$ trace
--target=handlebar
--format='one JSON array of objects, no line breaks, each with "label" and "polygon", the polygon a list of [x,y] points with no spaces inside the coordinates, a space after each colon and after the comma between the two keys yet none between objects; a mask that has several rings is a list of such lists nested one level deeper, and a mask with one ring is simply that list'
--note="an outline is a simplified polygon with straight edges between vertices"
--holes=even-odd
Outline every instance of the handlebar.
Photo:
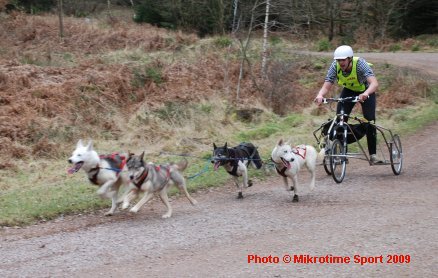
[{"label": "handlebar", "polygon": [[328,104],[326,103],[337,102],[354,102],[358,102],[360,101],[358,96],[353,97],[337,98],[323,98],[323,102],[321,103]]}]

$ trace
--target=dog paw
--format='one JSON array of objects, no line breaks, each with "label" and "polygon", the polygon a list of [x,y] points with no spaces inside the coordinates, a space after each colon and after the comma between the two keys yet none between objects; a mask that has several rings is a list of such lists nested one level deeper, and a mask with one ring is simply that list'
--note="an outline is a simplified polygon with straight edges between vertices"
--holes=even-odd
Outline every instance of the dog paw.
[{"label": "dog paw", "polygon": [[115,213],[113,211],[109,211],[104,214],[106,216],[111,216]]},{"label": "dog paw", "polygon": [[163,219],[170,218],[171,216],[172,215],[167,213],[163,215],[162,216]]},{"label": "dog paw", "polygon": [[299,200],[298,194],[297,196],[296,193],[293,197],[293,198],[292,202],[298,202]]},{"label": "dog paw", "polygon": [[291,186],[290,189],[290,191],[294,191],[294,186]]},{"label": "dog paw", "polygon": [[239,192],[237,198],[238,199],[243,199],[243,193],[241,192]]},{"label": "dog paw", "polygon": [[131,208],[130,211],[132,213],[137,213],[138,211],[139,210],[135,208]]},{"label": "dog paw", "polygon": [[123,204],[121,207],[121,210],[126,210],[129,206],[129,202],[128,204],[124,203]]},{"label": "dog paw", "polygon": [[254,186],[253,185],[253,184],[252,180],[249,180],[248,183],[248,187]]}]

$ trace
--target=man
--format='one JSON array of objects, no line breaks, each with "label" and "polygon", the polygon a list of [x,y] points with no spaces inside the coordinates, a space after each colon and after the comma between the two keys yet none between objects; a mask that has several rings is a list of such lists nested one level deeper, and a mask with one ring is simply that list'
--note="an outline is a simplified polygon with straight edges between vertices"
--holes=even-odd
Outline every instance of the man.
[{"label": "man", "polygon": [[[361,104],[364,118],[370,121],[375,121],[376,101],[376,91],[378,87],[378,82],[369,64],[362,58],[353,56],[353,49],[347,45],[342,45],[337,48],[334,53],[334,60],[329,69],[325,78],[325,82],[315,98],[315,102],[319,104],[323,101],[323,97],[328,93],[336,80],[339,85],[343,87],[340,96],[341,98],[354,96],[358,96]],[[374,127],[370,126],[367,130],[367,140],[370,157],[372,163],[376,163],[381,162],[377,159],[376,152],[376,131]],[[347,102],[344,105],[345,114],[349,115],[354,107],[355,103]],[[340,113],[340,106],[338,103],[337,112]]]}]

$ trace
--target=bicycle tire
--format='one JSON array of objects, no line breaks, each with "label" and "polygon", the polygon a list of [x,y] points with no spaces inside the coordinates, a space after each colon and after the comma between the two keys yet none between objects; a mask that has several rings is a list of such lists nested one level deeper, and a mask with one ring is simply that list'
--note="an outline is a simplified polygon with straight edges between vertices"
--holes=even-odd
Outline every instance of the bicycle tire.
[{"label": "bicycle tire", "polygon": [[324,169],[327,174],[328,175],[332,175],[330,163],[330,159],[328,155],[325,155],[323,161],[323,163]]},{"label": "bicycle tire", "polygon": [[395,175],[400,175],[401,171],[402,171],[403,161],[403,155],[401,142],[400,137],[396,134],[395,134],[392,139],[393,139],[391,144],[390,145],[390,158],[391,166],[392,170]]},{"label": "bicycle tire", "polygon": [[333,142],[330,154],[330,165],[333,179],[334,179],[336,183],[341,183],[343,180],[345,176],[346,172],[346,151],[343,144],[339,139],[335,139]]},{"label": "bicycle tire", "polygon": [[330,163],[330,157],[329,155],[331,150],[330,147],[330,141],[328,138],[328,136],[327,135],[324,139],[324,154],[323,163],[324,169],[327,174],[328,175],[332,175]]}]

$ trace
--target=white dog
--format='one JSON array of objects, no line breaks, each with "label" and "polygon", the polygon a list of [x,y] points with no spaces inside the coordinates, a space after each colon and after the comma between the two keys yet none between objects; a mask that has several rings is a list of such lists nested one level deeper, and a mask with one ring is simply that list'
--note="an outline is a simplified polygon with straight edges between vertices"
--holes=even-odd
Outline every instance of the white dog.
[{"label": "white dog", "polygon": [[100,187],[97,192],[100,197],[112,199],[112,205],[110,210],[104,215],[113,215],[116,209],[117,205],[121,201],[117,200],[119,190],[121,185],[129,186],[130,182],[129,176],[126,165],[126,157],[123,156],[116,153],[106,156],[99,156],[93,148],[91,139],[87,145],[83,145],[82,140],[79,140],[75,149],[72,155],[68,160],[68,162],[75,165],[68,172],[72,174],[77,172],[82,168],[87,175],[90,182]]},{"label": "white dog", "polygon": [[[294,191],[293,202],[299,202],[297,186],[297,175],[302,166],[305,165],[311,174],[311,181],[309,186],[310,190],[313,190],[315,186],[315,173],[318,154],[315,148],[309,145],[302,145],[294,147],[287,143],[284,143],[282,138],[275,147],[272,152],[271,158],[275,165],[278,174],[282,176],[287,190]],[[292,185],[289,189],[288,178],[292,180]]]}]

